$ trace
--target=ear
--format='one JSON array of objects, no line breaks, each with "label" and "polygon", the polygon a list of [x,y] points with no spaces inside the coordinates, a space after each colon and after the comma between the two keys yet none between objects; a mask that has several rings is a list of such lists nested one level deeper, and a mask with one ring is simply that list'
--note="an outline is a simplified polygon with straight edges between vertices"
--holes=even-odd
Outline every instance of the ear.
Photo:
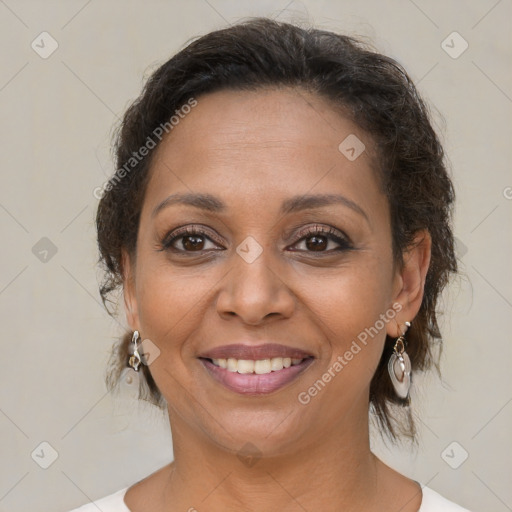
[{"label": "ear", "polygon": [[393,303],[399,303],[402,307],[396,317],[397,322],[387,322],[387,334],[392,337],[398,337],[405,329],[405,322],[408,321],[412,323],[420,308],[423,298],[425,281],[431,258],[431,236],[427,230],[422,230],[417,232],[411,245],[403,254],[403,266],[397,267],[394,279]]},{"label": "ear", "polygon": [[140,330],[137,303],[135,290],[135,272],[134,263],[125,249],[121,249],[121,254],[123,278],[123,293],[125,310],[127,322],[131,330]]}]

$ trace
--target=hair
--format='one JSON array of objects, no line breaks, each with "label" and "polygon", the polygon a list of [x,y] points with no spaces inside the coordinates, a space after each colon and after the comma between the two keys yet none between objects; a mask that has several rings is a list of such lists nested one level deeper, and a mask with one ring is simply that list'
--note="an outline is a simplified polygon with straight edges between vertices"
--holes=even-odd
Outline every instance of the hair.
[{"label": "hair", "polygon": [[[221,90],[255,91],[267,88],[286,87],[303,90],[317,95],[336,108],[369,135],[376,148],[375,168],[383,191],[389,202],[394,263],[401,266],[403,252],[410,248],[419,230],[427,230],[432,239],[431,260],[427,274],[421,306],[407,333],[407,348],[413,371],[439,367],[440,350],[434,350],[434,345],[441,347],[441,337],[436,314],[436,305],[443,289],[457,268],[451,224],[454,189],[447,170],[443,148],[431,124],[430,112],[407,73],[398,62],[379,53],[359,39],[313,28],[305,28],[264,18],[255,18],[207,34],[193,41],[153,72],[146,82],[141,94],[128,108],[115,134],[114,152],[117,171],[106,187],[98,205],[96,221],[103,281],[100,286],[101,299],[110,315],[111,293],[123,289],[122,249],[135,258],[139,220],[155,150],[133,163],[133,157],[147,142],[158,126],[163,126],[191,98]],[[416,431],[408,401],[395,396],[387,371],[387,365],[395,340],[387,335],[382,357],[370,385],[370,410],[375,416],[382,433],[395,441],[402,435],[414,439]],[[106,380],[109,390],[114,388],[126,363],[132,333],[126,333],[114,347]],[[166,404],[146,365],[142,365],[145,387],[139,396],[161,407]],[[125,170],[129,160],[132,169]]]}]

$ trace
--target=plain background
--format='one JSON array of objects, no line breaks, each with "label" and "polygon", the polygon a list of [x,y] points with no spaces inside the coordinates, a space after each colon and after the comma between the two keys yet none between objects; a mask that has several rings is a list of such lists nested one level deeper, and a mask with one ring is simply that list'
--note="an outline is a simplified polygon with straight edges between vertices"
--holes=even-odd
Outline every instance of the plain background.
[{"label": "plain background", "polygon": [[[103,378],[110,349],[125,320],[111,320],[101,307],[97,286],[94,216],[97,200],[92,193],[114,170],[109,150],[112,127],[140,91],[145,77],[192,38],[248,16],[264,15],[287,21],[304,22],[335,31],[367,37],[378,49],[402,62],[427,100],[443,114],[435,118],[450,159],[458,197],[455,224],[462,278],[445,292],[443,382],[433,376],[419,380],[414,399],[420,433],[418,449],[385,446],[376,436],[373,449],[390,465],[476,512],[504,512],[512,509],[511,469],[512,451],[512,407],[510,322],[512,302],[510,266],[512,192],[510,128],[512,106],[511,39],[512,6],[510,0],[457,1],[269,1],[200,0],[174,1],[79,0],[75,1],[0,0],[0,39],[3,45],[0,84],[2,184],[0,195],[2,235],[0,293],[2,352],[0,399],[0,511],[64,511],[128,486],[165,464],[172,458],[171,439],[165,413],[140,405],[133,397],[133,386],[125,385],[117,398],[107,394]],[[31,46],[45,30],[58,42],[58,49],[45,60]]]}]

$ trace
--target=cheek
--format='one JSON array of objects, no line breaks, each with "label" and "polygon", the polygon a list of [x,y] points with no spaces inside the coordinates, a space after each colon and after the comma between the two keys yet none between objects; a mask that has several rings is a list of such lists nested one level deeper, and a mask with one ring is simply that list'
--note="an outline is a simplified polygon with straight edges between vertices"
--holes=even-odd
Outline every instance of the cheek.
[{"label": "cheek", "polygon": [[191,280],[187,281],[174,278],[167,272],[163,268],[161,272],[155,270],[141,276],[138,292],[138,307],[141,326],[154,335],[160,337],[167,330],[171,335],[173,329],[188,322],[189,315],[194,315],[194,305],[198,306],[198,301],[200,297],[200,284]]},{"label": "cheek", "polygon": [[168,403],[185,405],[182,383],[189,380],[195,367],[187,367],[182,352],[189,347],[187,340],[193,338],[196,330],[200,328],[202,320],[201,306],[205,290],[204,283],[199,279],[186,278],[170,271],[168,266],[157,263],[151,268],[148,260],[146,268],[138,273],[137,300],[142,339],[149,339],[158,347],[159,355],[151,364],[150,371],[157,386],[163,394]]},{"label": "cheek", "polygon": [[183,349],[193,351],[187,340],[194,339],[194,334],[205,325],[205,309],[212,300],[211,294],[215,292],[215,285],[223,275],[215,268],[199,271],[193,268],[173,268],[159,253],[158,258],[151,254],[143,254],[139,261],[145,261],[138,270],[137,277],[137,299],[139,318],[143,338],[149,338],[155,343],[164,355],[169,353],[166,364],[174,367],[181,359],[177,353]]},{"label": "cheek", "polygon": [[[381,258],[371,253],[357,255],[351,263],[339,269],[334,277],[332,273],[321,277],[315,276],[315,286],[308,286],[310,302],[315,304],[315,314],[337,332],[345,332],[349,335],[356,335],[360,331],[374,324],[379,317],[383,313],[391,306],[392,288],[392,265],[390,260]],[[302,277],[306,283],[309,278],[303,273]]]},{"label": "cheek", "polygon": [[327,280],[323,293],[319,287],[314,299],[315,307],[314,315],[318,322],[318,326],[330,340],[330,354],[325,354],[330,360],[328,364],[334,373],[343,373],[343,378],[337,381],[357,380],[369,382],[379,362],[386,336],[386,323],[394,321],[396,312],[392,307],[392,264],[390,259],[385,261],[371,253],[361,258],[358,263],[341,270],[336,278]]}]

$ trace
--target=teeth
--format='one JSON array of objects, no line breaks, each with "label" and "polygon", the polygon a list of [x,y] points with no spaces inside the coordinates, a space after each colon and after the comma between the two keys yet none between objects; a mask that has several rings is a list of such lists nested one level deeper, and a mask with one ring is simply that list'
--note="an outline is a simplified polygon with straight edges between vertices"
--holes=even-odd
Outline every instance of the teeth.
[{"label": "teeth", "polygon": [[276,357],[276,358],[257,360],[238,360],[233,358],[223,359],[212,359],[212,363],[231,372],[237,372],[241,374],[267,374],[273,371],[278,371],[291,366],[300,364],[303,360],[302,358]]},{"label": "teeth", "polygon": [[238,367],[237,369],[238,373],[246,374],[249,373],[253,373],[254,371],[255,362],[251,360],[238,360]]},{"label": "teeth", "polygon": [[277,371],[283,369],[283,362],[282,358],[272,358],[270,361],[271,371]]},{"label": "teeth", "polygon": [[270,359],[266,359],[264,360],[258,360],[254,362],[254,372],[257,374],[266,374],[271,372],[272,370],[271,365],[271,361]]}]

